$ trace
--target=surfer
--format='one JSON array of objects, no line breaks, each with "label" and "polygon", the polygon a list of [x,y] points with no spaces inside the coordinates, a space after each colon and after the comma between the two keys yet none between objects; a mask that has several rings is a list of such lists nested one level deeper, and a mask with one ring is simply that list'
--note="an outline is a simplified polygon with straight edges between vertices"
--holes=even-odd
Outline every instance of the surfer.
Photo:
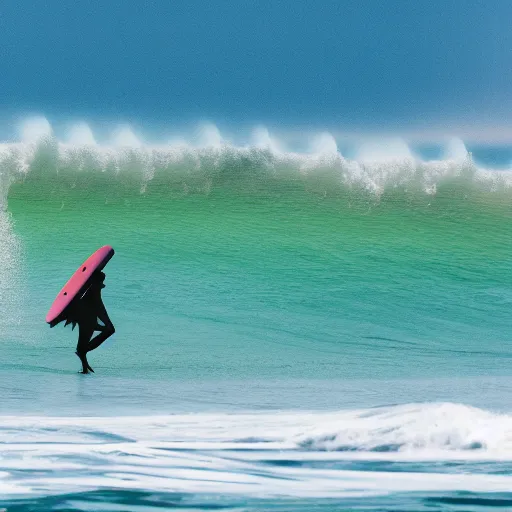
[{"label": "surfer", "polygon": [[[74,328],[78,323],[79,329],[79,334],[76,355],[79,357],[82,364],[82,373],[86,375],[90,371],[94,373],[87,360],[87,353],[97,348],[116,331],[108,315],[101,296],[101,291],[105,286],[104,281],[106,275],[102,272],[95,272],[91,277],[90,286],[82,297],[69,306],[69,312],[67,313],[65,326],[72,323]],[[100,332],[94,338],[93,336],[95,332]]]}]

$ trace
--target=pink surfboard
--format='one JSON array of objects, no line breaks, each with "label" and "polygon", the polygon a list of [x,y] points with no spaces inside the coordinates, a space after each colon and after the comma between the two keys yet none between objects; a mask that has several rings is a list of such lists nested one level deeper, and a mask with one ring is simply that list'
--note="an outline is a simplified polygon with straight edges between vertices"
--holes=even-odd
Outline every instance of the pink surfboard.
[{"label": "pink surfboard", "polygon": [[58,294],[46,316],[46,322],[53,326],[57,324],[60,316],[73,300],[87,289],[89,281],[95,271],[101,271],[114,255],[114,249],[107,245],[102,247],[92,254],[76,271]]}]

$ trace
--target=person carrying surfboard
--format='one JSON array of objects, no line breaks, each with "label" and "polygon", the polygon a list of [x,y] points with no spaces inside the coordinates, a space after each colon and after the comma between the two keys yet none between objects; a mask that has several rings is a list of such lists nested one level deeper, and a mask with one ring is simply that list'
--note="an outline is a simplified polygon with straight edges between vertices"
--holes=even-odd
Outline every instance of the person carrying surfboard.
[{"label": "person carrying surfboard", "polygon": [[[79,324],[79,334],[76,353],[82,364],[82,373],[86,374],[94,371],[88,363],[87,354],[97,348],[115,332],[115,328],[108,315],[100,293],[104,286],[105,275],[102,270],[114,254],[114,249],[108,245],[102,247],[93,253],[76,271],[58,294],[45,318],[51,328],[65,320],[65,326],[72,324],[73,329]],[[99,333],[94,337],[95,332]]]}]

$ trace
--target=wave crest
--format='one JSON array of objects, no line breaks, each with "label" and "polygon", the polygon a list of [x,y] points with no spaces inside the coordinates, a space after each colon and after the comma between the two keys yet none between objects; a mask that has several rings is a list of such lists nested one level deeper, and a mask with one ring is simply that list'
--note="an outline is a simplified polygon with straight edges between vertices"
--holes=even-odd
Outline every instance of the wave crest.
[{"label": "wave crest", "polygon": [[299,447],[311,450],[331,451],[424,453],[480,451],[509,458],[512,454],[512,416],[494,413],[460,404],[441,403],[439,404],[413,404],[346,413],[335,420],[327,422],[320,427],[315,427],[309,432],[298,437],[297,442]]},{"label": "wave crest", "polygon": [[399,194],[410,196],[433,197],[443,187],[448,186],[460,193],[509,193],[512,188],[512,172],[481,169],[475,164],[462,141],[452,141],[447,148],[446,159],[425,161],[414,155],[403,141],[365,144],[360,147],[355,159],[347,159],[339,152],[334,138],[326,132],[313,138],[309,153],[286,151],[261,127],[255,135],[255,144],[248,146],[237,146],[227,143],[214,125],[204,125],[199,134],[200,146],[194,146],[181,140],[165,145],[151,145],[142,143],[127,126],[117,131],[113,145],[98,145],[89,127],[82,123],[72,128],[67,142],[60,142],[53,134],[49,125],[40,120],[24,127],[24,142],[0,144],[0,202],[5,206],[9,189],[13,183],[36,181],[52,181],[54,187],[73,189],[80,183],[81,188],[98,186],[107,192],[109,187],[122,186],[124,193],[146,194],[159,190],[172,190],[187,194],[209,194],[216,189],[234,187],[239,191],[301,190],[323,196],[350,195],[380,200]]}]

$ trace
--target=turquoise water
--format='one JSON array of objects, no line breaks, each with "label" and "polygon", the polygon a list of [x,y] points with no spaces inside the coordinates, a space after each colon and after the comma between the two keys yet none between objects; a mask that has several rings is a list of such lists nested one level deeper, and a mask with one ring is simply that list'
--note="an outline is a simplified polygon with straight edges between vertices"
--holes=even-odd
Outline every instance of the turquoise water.
[{"label": "turquoise water", "polygon": [[[370,161],[346,160],[339,153],[279,154],[267,149],[225,147],[205,149],[151,148],[104,150],[64,146],[51,141],[38,146],[7,144],[0,158],[5,211],[0,219],[1,255],[0,384],[1,398],[0,505],[9,510],[140,510],[156,510],[160,507],[304,510],[467,510],[512,506],[512,443],[510,313],[512,302],[512,190],[509,172],[483,169],[468,157],[450,160],[424,160],[412,157]],[[104,301],[118,332],[89,358],[96,374],[82,377],[74,351],[77,333],[61,326],[49,330],[43,319],[55,295],[82,260],[104,243],[113,245],[117,253],[108,266]]]}]

